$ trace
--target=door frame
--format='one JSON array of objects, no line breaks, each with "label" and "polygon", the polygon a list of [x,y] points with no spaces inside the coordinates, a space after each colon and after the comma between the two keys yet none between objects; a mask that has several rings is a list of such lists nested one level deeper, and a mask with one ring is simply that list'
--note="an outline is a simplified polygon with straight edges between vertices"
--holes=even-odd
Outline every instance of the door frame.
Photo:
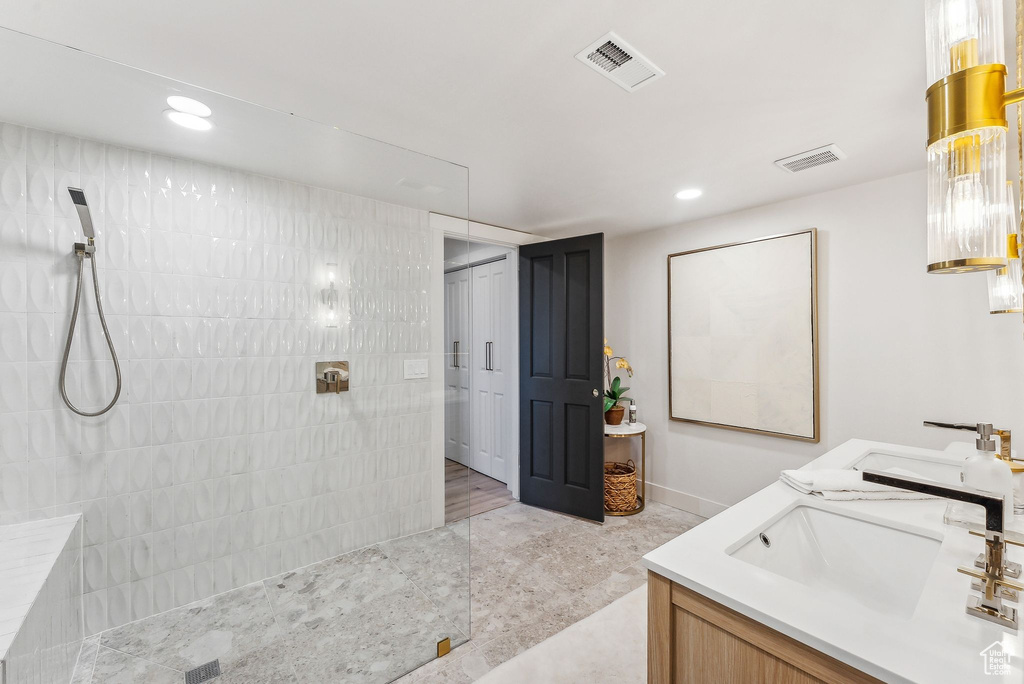
[{"label": "door frame", "polygon": [[[429,213],[430,227],[439,234],[443,255],[443,238],[452,238],[479,243],[485,243],[508,248],[512,252],[505,258],[510,259],[509,280],[510,295],[512,299],[510,311],[514,313],[518,310],[518,248],[522,245],[546,241],[550,238],[435,213]],[[508,347],[512,352],[509,359],[510,381],[507,390],[507,397],[511,407],[510,425],[514,427],[519,425],[519,321],[516,314],[510,323],[511,337]],[[510,433],[509,456],[507,461],[506,486],[517,501],[520,497],[519,466],[519,429],[511,429]],[[434,459],[441,466],[433,478],[436,483],[440,474],[440,517],[443,525],[444,493],[444,436],[440,437],[440,458]],[[435,521],[437,516],[438,500],[435,495],[434,500]],[[443,314],[440,347],[443,349]],[[441,277],[443,284],[443,267]]]}]

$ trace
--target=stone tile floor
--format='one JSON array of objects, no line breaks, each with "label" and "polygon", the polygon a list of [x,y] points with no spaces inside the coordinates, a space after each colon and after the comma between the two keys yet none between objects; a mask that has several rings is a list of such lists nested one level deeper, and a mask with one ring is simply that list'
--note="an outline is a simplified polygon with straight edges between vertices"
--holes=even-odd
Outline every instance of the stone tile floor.
[{"label": "stone tile floor", "polygon": [[[105,632],[86,640],[72,684],[181,684],[184,671],[218,658],[223,672],[216,684],[379,682],[398,680],[403,684],[472,682],[494,667],[596,611],[646,582],[641,556],[702,521],[697,516],[652,502],[639,516],[609,518],[603,526],[515,503],[460,523],[376,545]],[[432,660],[438,639],[451,636],[454,649],[447,657]]]},{"label": "stone tile floor", "polygon": [[495,667],[579,621],[646,583],[646,571],[639,563],[642,556],[705,520],[701,517],[656,503],[649,503],[643,513],[628,517],[609,517],[600,525],[516,503],[472,518],[471,533],[472,638],[445,657],[433,661],[398,680],[400,684],[458,684],[475,681]]},{"label": "stone tile floor", "polygon": [[513,684],[554,682],[561,683],[647,684],[647,587],[639,587],[589,616],[573,624],[525,652],[496,667],[477,681],[481,684]]}]

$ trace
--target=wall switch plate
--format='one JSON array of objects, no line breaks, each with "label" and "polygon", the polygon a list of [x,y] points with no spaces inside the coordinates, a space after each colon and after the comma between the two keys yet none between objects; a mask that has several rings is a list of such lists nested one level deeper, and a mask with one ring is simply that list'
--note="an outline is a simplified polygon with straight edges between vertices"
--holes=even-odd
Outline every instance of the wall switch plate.
[{"label": "wall switch plate", "polygon": [[410,359],[404,361],[404,379],[408,380],[413,379],[422,379],[428,377],[428,364],[427,359]]}]

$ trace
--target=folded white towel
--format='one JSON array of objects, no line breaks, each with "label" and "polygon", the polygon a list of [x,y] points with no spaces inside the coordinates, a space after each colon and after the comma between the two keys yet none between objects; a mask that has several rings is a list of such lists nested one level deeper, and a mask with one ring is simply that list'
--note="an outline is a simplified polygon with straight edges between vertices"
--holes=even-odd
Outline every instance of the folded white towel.
[{"label": "folded white towel", "polygon": [[[860,471],[852,470],[822,469],[820,470],[786,470],[781,472],[780,480],[804,494],[814,494],[829,500],[913,500],[934,498],[929,495],[901,490],[883,485],[864,481]],[[896,475],[916,476],[916,474],[896,468],[883,471]]]}]

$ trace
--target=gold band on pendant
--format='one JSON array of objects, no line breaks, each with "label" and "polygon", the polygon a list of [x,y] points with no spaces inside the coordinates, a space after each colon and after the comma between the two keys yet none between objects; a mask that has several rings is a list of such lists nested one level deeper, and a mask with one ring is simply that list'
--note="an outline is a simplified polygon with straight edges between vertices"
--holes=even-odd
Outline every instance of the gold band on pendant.
[{"label": "gold band on pendant", "polygon": [[1007,267],[1007,260],[1004,258],[997,258],[983,257],[981,258],[968,258],[945,261],[928,264],[927,273],[948,274],[974,272],[978,272],[998,269]]},{"label": "gold band on pendant", "polygon": [[1004,64],[987,64],[969,68],[952,74],[934,83],[926,92],[928,115],[928,146],[948,137],[974,129],[988,127],[1009,127],[1005,115],[1005,80],[1007,71]]}]

